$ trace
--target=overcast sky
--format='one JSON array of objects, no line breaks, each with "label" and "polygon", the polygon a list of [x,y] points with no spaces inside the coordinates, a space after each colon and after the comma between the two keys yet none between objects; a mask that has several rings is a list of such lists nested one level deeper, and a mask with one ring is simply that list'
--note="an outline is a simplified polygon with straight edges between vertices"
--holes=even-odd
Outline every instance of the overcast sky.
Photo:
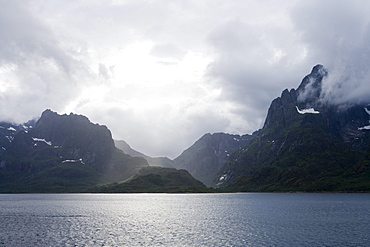
[{"label": "overcast sky", "polygon": [[20,123],[39,116],[43,110],[49,108],[61,114],[71,112],[86,115],[92,122],[107,125],[116,140],[123,139],[137,150],[152,156],[166,156],[174,158],[206,133],[223,132],[238,134],[248,134],[262,127],[270,102],[281,94],[282,90],[298,87],[303,77],[318,63],[322,64],[328,69],[330,74],[324,85],[327,97],[336,102],[370,102],[370,1],[310,0],[301,1],[287,0],[171,0],[155,1],[127,0],[76,0],[70,1],[18,0],[0,0],[0,120]]}]

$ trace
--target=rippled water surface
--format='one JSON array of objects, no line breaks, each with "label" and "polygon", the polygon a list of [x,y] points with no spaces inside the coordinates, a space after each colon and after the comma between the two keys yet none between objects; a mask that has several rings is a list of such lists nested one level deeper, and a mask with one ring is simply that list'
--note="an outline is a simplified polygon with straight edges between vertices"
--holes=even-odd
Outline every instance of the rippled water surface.
[{"label": "rippled water surface", "polygon": [[237,194],[4,194],[0,195],[0,246],[370,246],[370,194],[321,194],[239,193]]}]

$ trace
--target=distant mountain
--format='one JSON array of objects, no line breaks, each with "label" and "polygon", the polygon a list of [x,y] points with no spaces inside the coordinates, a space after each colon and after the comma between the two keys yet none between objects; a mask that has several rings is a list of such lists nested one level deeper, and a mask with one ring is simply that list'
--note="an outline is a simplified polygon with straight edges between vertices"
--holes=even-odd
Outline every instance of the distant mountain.
[{"label": "distant mountain", "polygon": [[131,157],[115,147],[111,134],[107,127],[91,123],[85,116],[72,114],[68,115],[60,115],[47,109],[42,114],[39,120],[32,126],[20,126],[3,123],[0,128],[0,142],[2,146],[0,156],[0,192],[65,192],[82,191],[90,186],[103,183],[108,183],[121,181],[130,177],[140,168],[149,165],[144,158]]},{"label": "distant mountain", "polygon": [[193,176],[208,186],[212,185],[220,169],[229,158],[231,154],[249,144],[254,137],[253,135],[242,135],[244,136],[221,133],[210,134],[208,133],[203,136],[174,160],[174,168],[185,169]]},{"label": "distant mountain", "polygon": [[250,143],[230,156],[230,158],[221,169],[214,183],[219,187],[226,188],[233,191],[370,191],[370,105],[334,105],[324,100],[322,92],[322,82],[329,72],[321,65],[317,65],[312,70],[310,74],[305,77],[297,89],[284,90],[281,96],[272,101],[263,128]]},{"label": "distant mountain", "polygon": [[103,193],[107,192],[130,193],[154,192],[169,193],[173,193],[206,192],[214,192],[214,190],[207,188],[204,184],[199,181],[195,179],[185,170],[178,170],[173,168],[151,167],[143,167],[133,176],[129,179],[125,181],[118,183],[110,184],[94,187],[90,192],[96,192]]},{"label": "distant mountain", "polygon": [[166,157],[151,157],[146,155],[131,148],[125,141],[121,140],[115,140],[114,142],[116,147],[121,150],[126,154],[130,155],[134,157],[141,157],[145,159],[146,159],[150,166],[157,166],[162,167],[173,168],[173,161],[170,159]]},{"label": "distant mountain", "polygon": [[146,159],[150,166],[155,166],[172,168],[183,169],[187,170],[192,176],[208,186],[212,186],[219,170],[228,159],[231,154],[245,146],[252,140],[257,131],[254,135],[234,135],[223,133],[206,134],[203,136],[190,147],[183,152],[176,158],[172,160],[166,157],[156,157],[154,158],[132,149],[124,140],[114,141],[117,148],[134,157],[142,157]]}]

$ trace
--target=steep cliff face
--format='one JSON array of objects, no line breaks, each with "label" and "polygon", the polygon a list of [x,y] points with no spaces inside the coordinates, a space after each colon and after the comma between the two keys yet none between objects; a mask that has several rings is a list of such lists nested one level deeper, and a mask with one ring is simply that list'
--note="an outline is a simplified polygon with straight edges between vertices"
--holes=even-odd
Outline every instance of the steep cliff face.
[{"label": "steep cliff face", "polygon": [[213,185],[213,181],[222,166],[229,158],[231,154],[248,144],[253,139],[253,135],[234,135],[222,133],[217,133],[213,134],[206,134],[197,141],[174,160],[174,167],[187,170],[193,176],[208,186]]},{"label": "steep cliff face", "polygon": [[[315,108],[322,108],[322,104],[320,100],[320,97],[322,89],[322,81],[328,74],[327,70],[321,65],[315,65],[312,70],[311,73],[304,77],[297,90],[293,89],[290,90],[286,89],[282,92],[281,96],[273,100],[268,110],[268,112],[263,129],[288,128],[296,119],[297,113],[306,114],[312,113],[315,114]],[[311,109],[311,112],[308,110]]]},{"label": "steep cliff face", "polygon": [[[290,90],[286,89],[282,93],[281,97],[274,99],[271,104],[264,124],[263,130],[270,130],[271,134],[273,134],[279,129],[286,128],[290,126],[295,120],[297,113],[297,93],[295,89]],[[264,134],[267,135],[267,133]]]},{"label": "steep cliff face", "polygon": [[284,90],[281,95],[271,103],[263,129],[250,144],[233,154],[222,168],[215,183],[221,187],[227,187],[240,190],[369,190],[370,186],[366,177],[370,170],[368,165],[369,161],[369,126],[370,116],[366,106],[356,105],[349,107],[334,105],[322,100],[322,84],[329,72],[321,65],[317,65],[312,70],[310,74],[305,77],[297,89]]}]

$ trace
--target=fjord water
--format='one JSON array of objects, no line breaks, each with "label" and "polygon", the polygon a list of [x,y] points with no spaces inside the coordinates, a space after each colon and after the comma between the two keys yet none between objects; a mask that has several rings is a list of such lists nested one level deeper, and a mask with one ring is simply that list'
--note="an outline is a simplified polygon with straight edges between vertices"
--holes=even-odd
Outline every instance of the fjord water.
[{"label": "fjord water", "polygon": [[370,224],[370,194],[340,194],[330,193],[326,194],[286,193],[238,193],[234,194],[4,194],[0,195],[0,246],[370,246],[369,228]]}]

